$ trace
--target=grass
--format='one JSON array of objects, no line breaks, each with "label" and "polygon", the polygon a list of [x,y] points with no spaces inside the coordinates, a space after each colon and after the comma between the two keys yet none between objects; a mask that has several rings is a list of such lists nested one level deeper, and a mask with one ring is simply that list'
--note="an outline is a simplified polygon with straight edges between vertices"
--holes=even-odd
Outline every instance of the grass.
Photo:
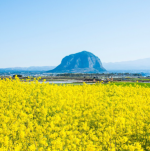
[{"label": "grass", "polygon": [[142,78],[125,78],[127,79],[134,82],[137,81],[150,81],[150,79]]},{"label": "grass", "polygon": [[150,89],[150,83],[145,83],[131,82],[112,82],[109,84],[113,85],[114,84],[120,86],[118,85],[126,86],[133,85],[131,86],[139,85],[145,87],[149,87]]}]

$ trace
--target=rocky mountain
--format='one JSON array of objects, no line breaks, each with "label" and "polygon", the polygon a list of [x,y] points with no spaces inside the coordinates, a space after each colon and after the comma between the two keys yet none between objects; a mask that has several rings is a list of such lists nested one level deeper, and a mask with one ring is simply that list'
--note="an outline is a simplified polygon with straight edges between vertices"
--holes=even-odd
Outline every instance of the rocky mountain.
[{"label": "rocky mountain", "polygon": [[113,62],[107,63],[103,63],[103,65],[106,69],[107,67],[107,70],[150,70],[150,58],[144,58],[146,59],[141,59],[130,61],[117,62],[111,63]]},{"label": "rocky mountain", "polygon": [[106,70],[102,65],[102,64],[99,58],[93,54],[89,52],[85,51],[80,52],[75,54],[72,54],[63,58],[60,65],[59,65],[54,69],[47,72],[54,73],[96,73],[105,72]]}]

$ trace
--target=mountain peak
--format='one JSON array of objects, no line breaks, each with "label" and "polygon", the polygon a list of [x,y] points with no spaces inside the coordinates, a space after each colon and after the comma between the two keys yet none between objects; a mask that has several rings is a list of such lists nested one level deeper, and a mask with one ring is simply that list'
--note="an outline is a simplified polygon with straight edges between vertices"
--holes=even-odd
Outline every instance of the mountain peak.
[{"label": "mountain peak", "polygon": [[103,67],[101,62],[99,58],[90,52],[86,51],[82,51],[74,54],[72,54],[63,58],[60,65],[59,65],[54,69],[47,72],[56,73],[97,73],[106,71]]}]

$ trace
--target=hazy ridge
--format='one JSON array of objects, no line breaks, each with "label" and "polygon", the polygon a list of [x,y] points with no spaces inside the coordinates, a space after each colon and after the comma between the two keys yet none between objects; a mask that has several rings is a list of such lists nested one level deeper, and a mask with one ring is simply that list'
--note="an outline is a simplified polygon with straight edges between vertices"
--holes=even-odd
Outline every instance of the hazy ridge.
[{"label": "hazy ridge", "polygon": [[107,63],[103,63],[103,66],[108,70],[150,70],[150,58],[144,58],[146,59],[141,59],[130,61],[116,62],[112,63],[112,62]]},{"label": "hazy ridge", "polygon": [[5,72],[14,71],[46,71],[51,70],[55,68],[55,66],[32,66],[30,67],[19,67],[5,68],[0,68],[1,73],[2,72],[7,71]]},{"label": "hazy ridge", "polygon": [[[112,63],[113,62],[105,63],[104,61],[103,66],[107,71],[112,70],[123,70],[121,71],[126,70],[150,70],[150,58],[144,58],[146,59],[142,59],[131,61],[116,62]],[[52,70],[57,66],[32,66],[30,67],[18,67],[4,68],[0,68],[0,72],[4,72],[21,71],[19,72],[24,71],[44,71],[42,72]]]}]

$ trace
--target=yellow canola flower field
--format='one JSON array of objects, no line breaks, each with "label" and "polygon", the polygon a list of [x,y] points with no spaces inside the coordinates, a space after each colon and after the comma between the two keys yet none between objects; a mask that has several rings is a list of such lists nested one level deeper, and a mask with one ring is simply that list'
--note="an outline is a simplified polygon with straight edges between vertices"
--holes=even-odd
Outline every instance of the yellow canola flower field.
[{"label": "yellow canola flower field", "polygon": [[3,151],[102,151],[141,151],[150,150],[150,88],[147,88],[139,86],[119,86],[107,84],[107,85],[99,83],[92,85],[83,84],[83,85],[58,85],[46,83],[40,83],[36,80],[32,82],[22,82],[17,78],[14,80],[10,79],[0,80],[0,150]]}]

